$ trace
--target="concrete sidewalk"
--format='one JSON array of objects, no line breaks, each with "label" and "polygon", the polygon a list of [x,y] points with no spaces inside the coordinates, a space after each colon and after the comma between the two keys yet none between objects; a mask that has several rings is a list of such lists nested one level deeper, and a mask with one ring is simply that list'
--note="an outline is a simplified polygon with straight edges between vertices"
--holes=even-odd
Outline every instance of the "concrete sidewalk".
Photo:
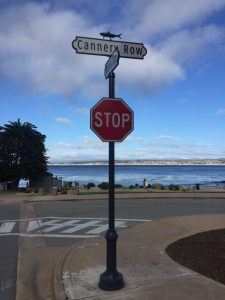
[{"label": "concrete sidewalk", "polygon": [[117,243],[117,270],[123,274],[125,283],[125,287],[118,291],[111,292],[103,291],[98,288],[98,283],[100,274],[105,271],[106,242],[104,237],[100,237],[96,239],[89,239],[69,249],[61,258],[56,265],[53,280],[53,299],[57,300],[68,299],[85,299],[100,300],[111,299],[122,300],[126,299],[145,300],[177,300],[220,300],[225,299],[225,286],[186,268],[178,264],[168,257],[165,251],[166,247],[172,242],[184,237],[203,231],[225,227],[225,214],[218,214],[214,215],[204,215],[181,217],[164,219],[148,222],[126,230],[120,231]]}]

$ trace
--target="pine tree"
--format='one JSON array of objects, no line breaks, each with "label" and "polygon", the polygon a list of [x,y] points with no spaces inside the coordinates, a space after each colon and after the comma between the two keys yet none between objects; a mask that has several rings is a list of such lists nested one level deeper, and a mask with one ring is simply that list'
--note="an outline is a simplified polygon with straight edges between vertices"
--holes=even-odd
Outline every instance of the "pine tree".
[{"label": "pine tree", "polygon": [[0,126],[0,182],[10,181],[15,189],[17,188],[21,179],[29,180],[32,179],[39,179],[44,177],[47,173],[47,159],[45,146],[44,144],[46,136],[42,134],[36,130],[36,126],[30,123],[26,122],[22,124],[19,119],[15,122],[9,122],[9,124],[5,124],[4,126]]}]

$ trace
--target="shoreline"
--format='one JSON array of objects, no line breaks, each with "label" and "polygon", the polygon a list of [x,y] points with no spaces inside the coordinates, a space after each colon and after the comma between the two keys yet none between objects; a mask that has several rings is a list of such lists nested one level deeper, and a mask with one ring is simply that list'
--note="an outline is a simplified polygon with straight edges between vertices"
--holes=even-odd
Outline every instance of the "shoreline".
[{"label": "shoreline", "polygon": [[[225,161],[215,160],[179,160],[169,160],[157,161],[155,160],[151,161],[143,160],[145,161],[140,161],[134,160],[136,161],[115,161],[115,166],[200,166],[198,167],[205,166],[225,166]],[[52,162],[48,163],[48,166],[78,166],[108,166],[108,161],[98,161],[94,162],[58,162]]]},{"label": "shoreline", "polygon": [[[150,185],[160,184],[164,186],[174,185],[194,187],[197,184],[203,186],[225,186],[225,170],[224,165],[219,164],[215,165],[191,164],[191,161],[187,166],[187,161],[182,161],[182,165],[163,165],[155,164],[156,160],[150,164],[146,164],[146,160],[141,163],[136,165],[137,161],[133,161],[128,164],[121,161],[115,165],[115,183],[126,187],[138,185],[140,186],[144,185],[143,181],[145,178]],[[63,181],[78,182],[81,186],[90,183],[97,185],[103,182],[108,182],[107,170],[108,166],[105,162],[101,162],[95,162],[95,164],[88,162],[56,164],[49,166],[49,172],[51,172],[57,176],[61,177]]]}]

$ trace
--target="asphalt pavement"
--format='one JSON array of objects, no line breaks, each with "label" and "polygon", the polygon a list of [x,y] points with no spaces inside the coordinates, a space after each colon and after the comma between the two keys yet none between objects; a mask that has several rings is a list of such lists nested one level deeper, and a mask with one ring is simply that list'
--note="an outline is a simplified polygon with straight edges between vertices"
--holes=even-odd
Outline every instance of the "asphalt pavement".
[{"label": "asphalt pavement", "polygon": [[[144,193],[120,194],[116,195],[116,216],[118,224],[119,237],[118,242],[118,269],[124,274],[125,288],[116,292],[104,292],[98,288],[99,274],[105,270],[105,240],[103,234],[107,226],[107,195],[46,195],[42,196],[34,195],[0,195],[0,207],[1,227],[6,236],[1,236],[1,243],[3,247],[0,253],[1,267],[7,266],[10,271],[10,276],[6,276],[5,272],[0,273],[1,279],[1,299],[14,299],[16,272],[17,276],[16,300],[45,299],[79,299],[86,297],[93,299],[182,299],[224,299],[224,286],[203,276],[182,267],[173,262],[165,253],[165,247],[171,242],[184,236],[214,228],[221,228],[225,226],[225,193],[199,193]],[[77,235],[77,238],[50,237],[51,234],[60,235]],[[93,235],[87,240],[85,234]],[[17,255],[18,251],[18,262],[16,268]],[[9,227],[14,225],[11,232]],[[144,221],[139,223],[139,219]]]},{"label": "asphalt pavement", "polygon": [[[18,242],[18,236],[3,236],[7,226],[3,227],[1,222],[0,224],[0,236],[1,234],[0,243],[0,284],[1,282],[0,289],[0,299],[9,300],[14,299],[16,291],[17,266]],[[5,205],[0,207],[0,220],[17,219],[21,216],[19,216],[20,211],[19,210],[19,205]],[[13,221],[5,224],[7,224],[8,228],[13,225]],[[15,226],[18,231],[18,224]]]}]

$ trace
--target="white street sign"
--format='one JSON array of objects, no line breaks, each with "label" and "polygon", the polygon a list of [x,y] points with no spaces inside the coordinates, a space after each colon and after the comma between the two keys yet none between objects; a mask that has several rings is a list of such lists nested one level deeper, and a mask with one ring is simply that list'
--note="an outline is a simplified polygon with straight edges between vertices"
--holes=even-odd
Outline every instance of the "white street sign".
[{"label": "white street sign", "polygon": [[120,54],[120,57],[126,58],[139,59],[143,59],[146,54],[147,54],[147,50],[142,43],[136,43],[116,41],[100,39],[91,38],[87,37],[81,37],[77,36],[73,41],[72,43],[72,47],[76,50],[76,53],[83,54],[97,55],[104,56],[111,56],[117,48]]},{"label": "white street sign", "polygon": [[116,49],[110,57],[106,63],[105,66],[104,74],[106,79],[109,77],[110,73],[114,71],[115,69],[119,64],[119,57],[120,57],[118,49]]}]

